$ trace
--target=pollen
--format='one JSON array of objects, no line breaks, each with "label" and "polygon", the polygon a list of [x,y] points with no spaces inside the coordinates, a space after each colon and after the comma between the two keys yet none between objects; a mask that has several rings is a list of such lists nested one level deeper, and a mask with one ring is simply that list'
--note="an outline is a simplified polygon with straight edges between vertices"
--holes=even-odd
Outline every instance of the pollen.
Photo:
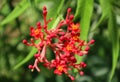
[{"label": "pollen", "polygon": [[79,24],[73,24],[71,25],[72,29],[73,30],[78,30],[79,28]]},{"label": "pollen", "polygon": [[37,35],[40,33],[38,29],[37,29],[34,31],[36,36]]},{"label": "pollen", "polygon": [[72,39],[76,41],[76,39],[77,41],[79,37],[76,35],[77,36],[73,36]]},{"label": "pollen", "polygon": [[69,45],[67,45],[66,48],[69,52],[70,51],[72,50],[72,47]]},{"label": "pollen", "polygon": [[62,73],[63,69],[63,66],[59,65],[57,68],[59,72],[60,70]]}]

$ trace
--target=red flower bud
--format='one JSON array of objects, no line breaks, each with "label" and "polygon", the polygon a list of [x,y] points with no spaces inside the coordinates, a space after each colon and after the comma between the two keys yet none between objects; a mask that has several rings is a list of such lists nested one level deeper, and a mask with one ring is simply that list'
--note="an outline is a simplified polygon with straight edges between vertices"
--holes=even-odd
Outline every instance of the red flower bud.
[{"label": "red flower bud", "polygon": [[67,18],[66,23],[69,24],[69,20]]},{"label": "red flower bud", "polygon": [[37,22],[37,28],[40,29],[41,27],[41,23],[39,22]]},{"label": "red flower bud", "polygon": [[27,44],[27,40],[24,39],[22,42],[25,44]]},{"label": "red flower bud", "polygon": [[70,15],[70,19],[71,21],[74,17],[74,15]]},{"label": "red flower bud", "polygon": [[85,64],[83,64],[83,68],[84,68],[88,65]]},{"label": "red flower bud", "polygon": [[83,73],[85,72],[81,71],[78,73],[82,76],[85,74]]},{"label": "red flower bud", "polygon": [[71,12],[71,8],[68,8],[67,12]]},{"label": "red flower bud", "polygon": [[34,57],[36,58],[40,57],[40,54],[35,54]]},{"label": "red flower bud", "polygon": [[31,65],[28,66],[29,69],[33,69],[34,67]]},{"label": "red flower bud", "polygon": [[80,51],[79,56],[83,56],[83,52],[81,52]]},{"label": "red flower bud", "polygon": [[43,47],[43,43],[40,43],[39,46],[42,47]]},{"label": "red flower bud", "polygon": [[42,27],[45,29],[48,27],[46,26]]},{"label": "red flower bud", "polygon": [[72,76],[69,76],[72,81],[74,81],[76,79]]},{"label": "red flower bud", "polygon": [[44,17],[45,16],[47,15],[47,11],[45,9],[43,12]]},{"label": "red flower bud", "polygon": [[81,66],[85,64],[86,63],[82,62],[80,64]]},{"label": "red flower bud", "polygon": [[91,48],[89,46],[86,46],[85,51],[87,51]]},{"label": "red flower bud", "polygon": [[46,5],[45,7],[44,5],[43,10],[47,10]]},{"label": "red flower bud", "polygon": [[90,40],[89,44],[93,44],[95,41],[96,40]]}]

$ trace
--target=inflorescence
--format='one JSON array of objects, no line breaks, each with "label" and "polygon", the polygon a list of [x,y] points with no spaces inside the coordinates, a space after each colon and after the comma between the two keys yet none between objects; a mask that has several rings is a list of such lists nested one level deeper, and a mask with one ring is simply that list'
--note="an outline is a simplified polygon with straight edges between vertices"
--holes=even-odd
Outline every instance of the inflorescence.
[{"label": "inflorescence", "polygon": [[[72,21],[74,17],[75,16],[70,14],[71,10],[71,8],[68,8],[67,13],[65,20],[61,20],[56,27],[56,28],[48,30],[48,24],[52,19],[47,20],[47,8],[45,7],[43,7],[43,15],[44,23],[42,26],[40,22],[37,23],[37,28],[31,27],[30,28],[30,36],[34,37],[32,39],[31,37],[30,44],[28,41],[24,39],[23,42],[24,44],[28,46],[32,46],[36,48],[38,50],[36,54],[34,54],[35,60],[34,64],[27,67],[33,71],[35,69],[39,72],[40,72],[40,68],[38,66],[39,63],[42,63],[46,68],[51,69],[53,68],[54,70],[54,74],[62,75],[62,73],[66,74],[71,80],[74,80],[74,76],[72,76],[69,72],[73,70],[73,69],[77,69],[80,75],[84,75],[84,73],[81,69],[86,67],[86,64],[83,62],[81,62],[77,63],[77,59],[76,59],[75,55],[83,56],[88,53],[88,52],[90,48],[89,46],[94,43],[94,40],[90,40],[87,44],[85,41],[86,40],[82,40],[78,37],[80,37],[80,25],[79,23],[75,23]],[[51,48],[53,51],[55,53],[51,55],[55,55],[55,58],[51,60],[48,60],[46,56],[46,49],[47,47]],[[67,28],[67,30],[64,30],[63,27],[66,26]],[[35,43],[35,40],[39,40],[39,42],[37,43]],[[57,41],[52,41],[55,40]]]}]

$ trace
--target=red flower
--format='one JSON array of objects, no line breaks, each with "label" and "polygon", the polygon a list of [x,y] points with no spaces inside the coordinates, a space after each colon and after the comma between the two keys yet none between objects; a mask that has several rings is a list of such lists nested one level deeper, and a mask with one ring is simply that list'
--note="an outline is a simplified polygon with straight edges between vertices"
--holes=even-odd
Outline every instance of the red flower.
[{"label": "red flower", "polygon": [[[74,15],[70,15],[71,9],[72,8],[68,8],[67,13],[65,20],[61,20],[58,24],[55,29],[48,30],[48,24],[52,19],[47,20],[47,8],[45,7],[43,7],[43,17],[44,23],[41,27],[41,23],[39,21],[37,24],[37,28],[31,27],[30,30],[30,36],[34,37],[30,39],[31,43],[30,44],[27,40],[23,40],[23,43],[27,45],[28,46],[32,46],[36,48],[37,48],[38,52],[34,54],[35,60],[35,61],[33,65],[29,65],[29,69],[31,69],[33,71],[35,68],[39,73],[40,69],[38,65],[40,63],[42,63],[46,68],[51,69],[53,68],[54,69],[54,73],[60,75],[64,73],[65,74],[72,80],[74,80],[74,76],[68,72],[74,69],[77,69],[80,74],[80,75],[84,75],[84,73],[81,69],[86,67],[86,64],[83,62],[76,64],[77,60],[77,58],[75,56],[76,54],[80,56],[84,56],[82,55],[87,54],[90,48],[89,46],[95,42],[96,41],[92,40],[91,41],[87,43],[79,38],[80,36],[80,25],[81,24],[77,23],[76,24],[72,21],[74,17]],[[54,54],[51,55],[54,55],[55,53],[55,58],[49,61],[48,60],[46,57],[46,48],[49,47],[53,50]],[[63,31],[65,30],[62,28],[64,25],[67,26],[67,31]],[[39,39],[39,41],[40,42],[36,43],[33,41],[37,39]],[[83,48],[84,47],[86,48]]]},{"label": "red flower", "polygon": [[36,39],[38,39],[42,36],[43,36],[41,32],[41,29],[36,28],[38,29],[34,29],[32,26],[30,29],[30,36],[32,36]]},{"label": "red flower", "polygon": [[75,23],[71,23],[68,29],[70,30],[72,34],[80,33],[80,24],[79,23],[73,24]]},{"label": "red flower", "polygon": [[60,75],[64,72],[67,72],[68,68],[67,69],[66,63],[61,63],[60,61],[56,63],[55,67],[56,69],[55,68],[54,73]]}]

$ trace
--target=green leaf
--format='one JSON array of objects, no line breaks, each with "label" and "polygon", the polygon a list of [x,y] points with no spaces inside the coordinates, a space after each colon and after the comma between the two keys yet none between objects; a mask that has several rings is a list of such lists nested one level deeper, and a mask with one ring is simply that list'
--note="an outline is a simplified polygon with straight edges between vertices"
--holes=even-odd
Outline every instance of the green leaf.
[{"label": "green leaf", "polygon": [[59,15],[56,19],[56,20],[53,24],[51,29],[53,29],[57,26],[61,19],[63,19],[62,15]]},{"label": "green leaf", "polygon": [[64,4],[65,0],[57,0],[59,1],[55,1],[55,3],[54,7],[51,7],[53,8],[49,11],[48,16],[48,18],[53,18],[53,20],[50,24],[49,22],[49,29],[53,27],[52,26],[56,19],[58,15],[59,15],[62,8]]},{"label": "green leaf", "polygon": [[[80,38],[83,40],[86,40],[87,41],[88,34],[90,26],[91,19],[93,10],[93,5],[94,1],[92,0],[83,0],[84,3],[79,2],[82,3],[78,5],[82,5],[83,11],[82,10],[80,14],[81,18],[80,25],[81,30],[81,34]],[[77,57],[77,61],[78,63],[82,61],[83,57]]]},{"label": "green leaf", "polygon": [[[57,15],[59,14],[62,7],[63,7],[64,0],[60,0],[60,2],[59,3],[58,4],[56,4],[56,7],[54,7],[54,9],[49,12],[49,14],[48,14],[48,19],[49,17],[54,17],[55,18],[55,21],[50,25],[50,28],[52,28],[52,25],[54,26],[57,25],[58,21],[61,19],[61,14],[60,17],[57,18]],[[30,51],[30,53],[28,54],[29,55],[14,67],[14,69],[17,69],[28,61],[33,57],[34,54],[37,52],[37,50],[33,48],[33,49]],[[60,5],[58,6],[58,4]],[[60,4],[59,3],[60,3]],[[53,13],[54,12],[54,13]],[[53,27],[54,28],[54,27]]]},{"label": "green leaf", "polygon": [[74,20],[75,20],[80,17],[81,14],[79,13],[83,13],[82,12],[84,5],[84,0],[77,0],[77,8],[76,8]]},{"label": "green leaf", "polygon": [[102,17],[101,18],[103,18],[104,17],[105,19],[105,17],[108,18],[108,14],[110,13],[111,9],[110,0],[99,0],[102,10]]},{"label": "green leaf", "polygon": [[10,22],[16,18],[26,10],[30,5],[27,0],[22,0],[14,9],[1,23],[0,24],[3,25],[9,22]]},{"label": "green leaf", "polygon": [[95,31],[97,28],[102,22],[106,21],[107,18],[108,20],[108,15],[110,12],[110,7],[109,0],[99,0],[102,11],[102,15],[99,20],[98,22],[92,31]]},{"label": "green leaf", "polygon": [[81,14],[81,21],[80,22],[81,26],[80,24],[81,30],[81,39],[88,41],[87,40],[88,34],[90,26],[91,19],[93,10],[93,6],[94,0],[84,0],[84,8]]},{"label": "green leaf", "polygon": [[119,46],[120,46],[119,42],[119,38],[118,27],[116,25],[116,18],[114,13],[112,11],[109,15],[109,19],[108,23],[109,33],[112,43],[112,67],[111,72],[109,78],[109,82],[111,82],[112,79],[114,75],[117,64],[119,56]]},{"label": "green leaf", "polygon": [[36,47],[35,49],[34,47],[31,52],[26,56],[28,57],[26,57],[19,63],[12,69],[15,70],[17,69],[25,63],[30,60],[37,51]]},{"label": "green leaf", "polygon": [[110,75],[108,81],[111,82],[112,79],[114,75],[117,63],[119,54],[119,44],[120,46],[119,41],[119,37],[118,30],[116,24],[116,22],[115,13],[113,13],[112,8],[112,3],[111,5],[112,1],[110,0],[99,0],[101,5],[102,11],[102,16],[99,21],[98,24],[100,24],[100,22],[105,21],[103,20],[108,19],[108,25],[109,35],[111,39],[112,45],[112,67]]}]

